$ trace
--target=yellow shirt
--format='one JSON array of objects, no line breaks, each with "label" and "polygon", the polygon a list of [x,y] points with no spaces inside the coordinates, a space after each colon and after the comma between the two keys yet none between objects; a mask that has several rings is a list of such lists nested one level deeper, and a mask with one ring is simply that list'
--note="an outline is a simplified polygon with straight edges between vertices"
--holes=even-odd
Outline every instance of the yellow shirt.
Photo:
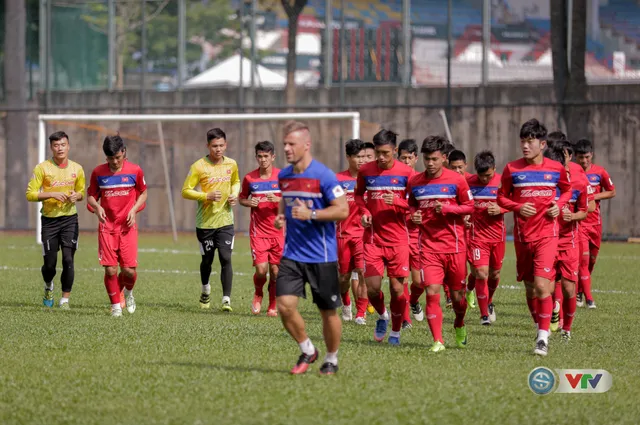
[{"label": "yellow shirt", "polygon": [[[27,200],[31,202],[38,202],[38,193],[43,192],[62,192],[68,195],[73,191],[85,195],[85,175],[82,166],[74,161],[68,160],[66,167],[59,167],[51,158],[37,165],[34,169],[33,174],[28,184],[26,195]],[[76,204],[72,202],[61,202],[53,198],[42,200],[43,205],[41,212],[43,216],[52,218],[72,215],[77,214]]]},{"label": "yellow shirt", "polygon": [[[189,173],[185,180],[182,190],[182,198],[198,201],[196,228],[213,229],[234,224],[233,210],[227,201],[230,195],[238,196],[241,184],[236,161],[224,156],[222,163],[215,165],[205,156],[191,165]],[[216,202],[206,199],[207,193],[218,190],[223,194],[220,201]],[[195,189],[199,185],[200,191]]]}]

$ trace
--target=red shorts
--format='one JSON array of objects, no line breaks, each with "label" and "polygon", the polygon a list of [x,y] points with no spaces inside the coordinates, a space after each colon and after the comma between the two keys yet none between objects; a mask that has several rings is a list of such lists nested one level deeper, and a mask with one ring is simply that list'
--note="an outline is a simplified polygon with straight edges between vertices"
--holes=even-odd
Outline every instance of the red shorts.
[{"label": "red shorts", "polygon": [[250,237],[250,244],[253,261],[253,267],[259,264],[268,263],[274,265],[279,265],[282,255],[284,247],[284,237],[274,238],[270,238]]},{"label": "red shorts", "polygon": [[559,250],[557,253],[554,269],[556,274],[572,282],[577,282],[578,276],[580,253],[580,248],[577,246],[571,247],[565,250]]},{"label": "red shorts", "polygon": [[390,278],[404,278],[409,276],[409,252],[410,250],[408,245],[396,246],[380,246],[373,244],[364,244],[364,278],[368,277],[383,276],[385,266],[387,269],[387,276]]},{"label": "red shorts", "polygon": [[468,256],[468,260],[473,267],[477,268],[487,266],[493,270],[501,270],[505,253],[505,249],[506,245],[505,241],[495,242],[485,242],[473,240],[469,242]]},{"label": "red shorts", "polygon": [[452,253],[440,253],[428,252],[422,251],[422,262],[423,266],[422,271],[425,286],[432,285],[440,285],[445,284],[449,286],[450,290],[458,291],[466,288],[467,267],[466,266],[466,252]]},{"label": "red shorts", "polygon": [[558,238],[550,237],[531,242],[521,242],[515,241],[517,281],[533,282],[535,276],[542,277],[551,281],[555,279],[555,271],[554,266],[557,250]]},{"label": "red shorts", "polygon": [[338,246],[338,258],[339,274],[346,274],[350,273],[355,269],[364,269],[364,263],[363,240],[360,236],[355,238],[337,238]]},{"label": "red shorts", "polygon": [[102,266],[115,266],[120,265],[120,267],[135,268],[138,264],[137,258],[138,248],[138,231],[137,226],[130,228],[123,227],[122,232],[118,233],[98,232],[98,249],[99,261]]},{"label": "red shorts", "polygon": [[589,243],[590,248],[593,247],[600,248],[601,244],[602,236],[602,225],[585,226],[581,226],[581,230],[586,237]]},{"label": "red shorts", "polygon": [[422,262],[420,245],[420,241],[410,241],[410,263],[409,261],[410,270],[415,270],[420,271],[422,268]]}]

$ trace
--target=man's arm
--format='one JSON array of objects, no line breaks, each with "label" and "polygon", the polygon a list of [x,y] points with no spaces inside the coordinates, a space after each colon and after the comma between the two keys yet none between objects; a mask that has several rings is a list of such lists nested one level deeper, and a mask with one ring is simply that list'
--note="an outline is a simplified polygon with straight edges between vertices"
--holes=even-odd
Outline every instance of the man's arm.
[{"label": "man's arm", "polygon": [[94,195],[90,193],[87,198],[87,206],[88,210],[96,215],[101,223],[106,223],[106,214],[103,208],[99,204]]},{"label": "man's arm", "polygon": [[184,182],[181,193],[183,198],[185,199],[203,202],[207,200],[207,194],[200,191],[194,189],[199,183],[199,174],[194,165],[192,165],[188,174]]},{"label": "man's arm", "polygon": [[595,200],[600,201],[598,200],[613,199],[616,195],[616,190],[610,177],[607,171],[603,169],[601,176],[601,184],[602,188],[601,192],[595,195]]},{"label": "man's arm", "polygon": [[243,179],[241,186],[241,190],[238,196],[239,204],[245,207],[253,207],[253,199],[249,199],[250,197],[250,187],[249,182],[246,175]]},{"label": "man's arm", "polygon": [[230,183],[231,183],[230,196],[236,198],[237,198],[241,188],[241,182],[239,177],[239,173],[238,169],[237,164],[234,164],[232,171]]},{"label": "man's arm", "polygon": [[511,211],[519,213],[522,205],[517,202],[511,200],[513,189],[511,173],[508,167],[509,166],[505,166],[501,178],[501,182],[499,190],[498,189],[497,203],[499,206],[507,211]]},{"label": "man's arm", "polygon": [[560,190],[560,196],[556,203],[559,209],[562,210],[564,206],[568,203],[572,196],[572,189],[571,184],[569,180],[568,173],[563,167],[560,173],[560,178],[557,185]]},{"label": "man's arm", "polygon": [[448,214],[463,215],[463,216],[472,214],[474,209],[474,204],[472,195],[470,190],[468,184],[464,178],[457,185],[456,196],[457,204],[447,204],[442,206],[442,214]]},{"label": "man's arm", "polygon": [[85,191],[85,187],[86,181],[84,171],[82,167],[80,167],[76,180],[74,187],[74,193],[68,198],[74,202],[79,202],[84,199]]},{"label": "man's arm", "polygon": [[62,192],[42,192],[41,190],[44,179],[44,172],[40,166],[36,166],[27,187],[26,198],[29,202],[37,202],[52,198],[64,203],[68,200],[68,196]]},{"label": "man's arm", "polygon": [[367,207],[364,199],[364,195],[366,191],[366,184],[365,177],[360,173],[358,173],[354,195],[355,202],[359,209],[362,215],[372,216]]}]

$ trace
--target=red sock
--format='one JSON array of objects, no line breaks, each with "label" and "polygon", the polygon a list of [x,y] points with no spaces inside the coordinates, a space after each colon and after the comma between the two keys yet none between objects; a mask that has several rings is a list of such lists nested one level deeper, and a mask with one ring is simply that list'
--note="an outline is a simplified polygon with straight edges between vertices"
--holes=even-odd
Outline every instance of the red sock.
[{"label": "red sock", "polygon": [[128,277],[127,275],[123,275],[122,280],[124,285],[126,289],[130,291],[133,290],[135,284],[137,279],[137,271],[136,273],[135,269],[132,277]]},{"label": "red sock", "polygon": [[459,302],[453,301],[452,303],[452,307],[455,313],[454,326],[455,328],[464,327],[464,319],[467,309],[467,302],[466,297],[463,296]]},{"label": "red sock", "polygon": [[444,283],[443,286],[444,292],[446,296],[447,299],[451,299],[450,291],[449,288],[448,284]]},{"label": "red sock", "polygon": [[[589,261],[589,254],[585,255],[581,255],[579,262],[579,278],[577,283],[576,288],[577,293],[584,293],[584,286],[583,282],[588,279],[590,280]],[[581,246],[581,250],[586,249]],[[590,283],[589,286],[590,288]]]},{"label": "red sock", "polygon": [[347,290],[347,292],[343,294],[341,294],[341,297],[343,305],[347,306],[351,305],[351,300],[349,290]]},{"label": "red sock", "polygon": [[548,296],[544,298],[536,298],[537,302],[536,310],[538,313],[538,329],[540,330],[549,331],[550,324],[553,307],[553,301],[551,296]]},{"label": "red sock", "polygon": [[488,311],[489,297],[489,290],[488,286],[487,279],[475,279],[475,285],[476,295],[481,318],[489,315]]},{"label": "red sock", "polygon": [[563,330],[570,331],[573,320],[575,315],[576,309],[576,297],[575,295],[572,297],[568,297],[564,298],[563,303]]},{"label": "red sock", "polygon": [[104,284],[110,299],[111,304],[120,304],[120,292],[118,284],[118,276],[116,275],[109,276],[105,274],[104,277]]},{"label": "red sock", "polygon": [[401,330],[405,311],[407,302],[404,292],[400,295],[395,297],[391,297],[390,307],[391,313],[392,327],[392,331],[398,332]]},{"label": "red sock", "polygon": [[373,296],[369,295],[368,298],[369,302],[380,315],[384,314],[386,310],[384,300],[384,294],[381,290],[379,293]]},{"label": "red sock", "polygon": [[499,278],[497,279],[493,279],[489,278],[488,281],[488,302],[490,305],[493,301],[493,296],[499,284]]},{"label": "red sock", "polygon": [[255,272],[253,276],[253,280],[255,291],[255,295],[262,297],[263,295],[263,288],[266,282],[266,276],[260,277]]},{"label": "red sock", "polygon": [[585,299],[588,301],[592,301],[593,299],[591,291],[591,278],[590,273],[589,273],[581,279],[582,287],[582,291],[584,294]]},{"label": "red sock", "polygon": [[124,275],[121,271],[117,276],[118,280],[118,284],[120,292],[125,288],[124,279]]},{"label": "red sock", "polygon": [[434,339],[434,341],[438,341],[444,343],[442,336],[442,310],[440,306],[440,294],[431,295],[427,294],[426,312],[426,316],[428,323],[430,329]]},{"label": "red sock", "polygon": [[356,313],[356,317],[365,317],[366,311],[367,308],[369,303],[369,299],[367,298],[357,298],[356,303],[356,308],[357,312]]},{"label": "red sock", "polygon": [[403,315],[403,322],[405,321],[411,323],[410,311],[409,298],[410,300],[409,286],[408,282],[405,282],[403,286],[403,295],[406,302],[405,303],[405,307]]},{"label": "red sock", "polygon": [[538,315],[536,309],[537,303],[536,298],[527,298],[527,304],[531,315],[533,319],[534,323],[538,323]]},{"label": "red sock", "polygon": [[563,307],[563,296],[562,285],[561,281],[557,281],[555,284],[555,289],[553,295],[554,307],[555,309],[555,302],[558,302],[560,308],[559,313],[559,317],[561,318],[563,317],[562,313]]},{"label": "red sock", "polygon": [[422,295],[425,291],[425,290],[422,284],[418,284],[414,282],[411,285],[410,296],[409,300],[410,304],[415,304],[419,303],[419,300]]},{"label": "red sock", "polygon": [[595,266],[596,260],[599,252],[599,248],[593,247],[589,249],[589,263],[588,267],[590,275],[592,273]]},{"label": "red sock", "polygon": [[268,286],[269,299],[269,303],[268,310],[276,310],[276,283],[275,279],[271,279]]},{"label": "red sock", "polygon": [[467,290],[468,291],[472,291],[475,289],[476,283],[476,276],[470,273],[468,277]]}]

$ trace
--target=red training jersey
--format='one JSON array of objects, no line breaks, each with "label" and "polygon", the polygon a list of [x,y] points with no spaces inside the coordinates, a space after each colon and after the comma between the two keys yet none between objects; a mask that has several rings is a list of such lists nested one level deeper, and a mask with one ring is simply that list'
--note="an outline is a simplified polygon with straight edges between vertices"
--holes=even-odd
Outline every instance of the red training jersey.
[{"label": "red training jersey", "polygon": [[[361,214],[372,215],[372,225],[366,228],[364,234],[364,242],[373,243],[380,246],[399,246],[408,244],[409,240],[407,228],[407,213],[409,209],[407,199],[407,186],[410,176],[414,173],[413,169],[400,161],[395,160],[390,169],[380,169],[376,161],[362,165],[358,174],[355,196]],[[394,193],[394,205],[387,205],[382,197],[388,193]],[[365,191],[367,195],[366,202],[364,197]]]},{"label": "red training jersey", "polygon": [[490,204],[497,204],[497,196],[501,178],[501,174],[495,173],[491,180],[487,184],[483,184],[480,180],[477,175],[471,175],[467,180],[469,186],[474,199],[474,210],[471,216],[471,227],[469,233],[469,239],[482,242],[500,242],[505,241],[506,235],[506,230],[504,218],[505,209],[501,208],[501,213],[497,215],[489,215],[487,209]]},{"label": "red training jersey", "polygon": [[[106,214],[106,222],[99,225],[99,232],[120,232],[122,226],[126,226],[127,215],[135,204],[137,199],[147,188],[142,169],[137,165],[125,160],[121,170],[115,173],[111,171],[108,164],[102,164],[96,167],[92,172],[87,192],[88,196],[92,196],[99,201]],[[139,210],[145,209],[143,205]]]},{"label": "red training jersey", "polygon": [[[611,191],[615,189],[615,187],[609,174],[603,167],[593,164],[586,171],[587,178],[595,195],[604,191]],[[601,220],[600,201],[596,201],[596,209],[587,216],[583,223],[584,226],[590,226],[601,225]]]},{"label": "red training jersey", "polygon": [[[261,178],[259,169],[254,170],[247,174],[243,179],[239,199],[257,198],[259,202],[257,207],[252,207],[250,217],[250,227],[249,231],[250,237],[271,238],[280,238],[284,236],[283,229],[275,229],[274,222],[278,213],[279,204],[281,199],[281,192],[278,183],[278,176],[280,169],[272,167],[271,175],[265,179]],[[268,200],[269,193],[275,195],[278,199],[273,202]]]},{"label": "red training jersey", "polygon": [[[410,244],[413,245],[419,243],[420,235],[420,226],[412,222],[411,218],[411,214],[412,213],[408,212],[407,221],[407,229],[408,231]],[[412,177],[421,173],[414,170]],[[411,194],[407,191],[407,198],[408,200]]]},{"label": "red training jersey", "polygon": [[361,212],[355,201],[355,190],[357,178],[351,176],[350,170],[346,170],[335,175],[342,186],[345,193],[349,208],[349,214],[346,219],[337,223],[337,238],[362,238],[364,233],[364,228],[361,223]]},{"label": "red training jersey", "polygon": [[[570,171],[571,181],[571,197],[568,203],[564,206],[563,210],[558,218],[560,224],[560,228],[558,246],[558,250],[564,250],[577,247],[580,237],[579,221],[564,221],[562,214],[566,209],[573,213],[580,212],[587,212],[588,208],[589,196],[588,182],[585,176],[577,172],[575,174]],[[556,188],[556,199],[559,199],[560,194],[558,188]]]},{"label": "red training jersey", "polygon": [[[571,197],[571,187],[566,169],[559,162],[544,158],[540,164],[528,164],[525,159],[521,158],[506,165],[502,174],[500,187],[498,193],[498,205],[509,211],[513,211],[515,216],[514,239],[520,242],[531,242],[545,238],[558,237],[559,232],[557,219],[547,215],[547,211],[555,200],[556,186],[561,191],[557,203],[561,211]],[[531,203],[536,209],[536,215],[526,218],[519,214],[524,203]]]},{"label": "red training jersey", "polygon": [[[440,177],[430,178],[424,173],[420,173],[411,178],[409,184],[411,208],[422,212],[422,222],[420,226],[421,248],[427,252],[446,253],[457,253],[466,251],[464,216],[473,213],[473,196],[464,177],[453,171],[443,168]],[[442,204],[442,213],[437,213],[435,209],[437,201]]]}]

